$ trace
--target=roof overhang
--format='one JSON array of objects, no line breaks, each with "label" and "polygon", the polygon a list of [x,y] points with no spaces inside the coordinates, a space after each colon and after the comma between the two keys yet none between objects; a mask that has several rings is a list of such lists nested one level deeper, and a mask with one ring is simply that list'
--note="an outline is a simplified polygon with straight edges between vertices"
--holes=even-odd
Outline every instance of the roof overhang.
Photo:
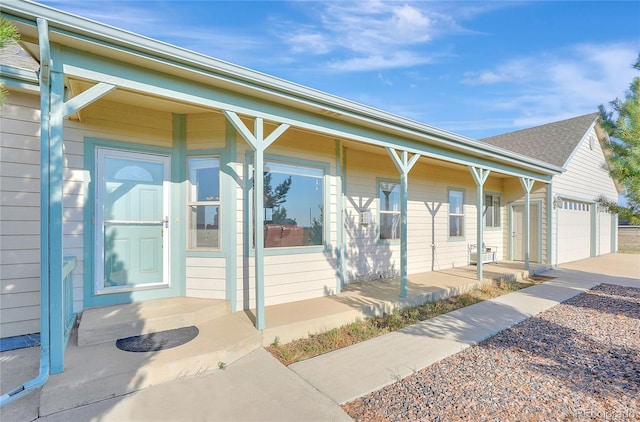
[{"label": "roof overhang", "polygon": [[2,5],[2,15],[14,22],[22,36],[22,44],[37,60],[38,54],[36,19],[40,17],[48,21],[50,42],[132,65],[172,75],[177,77],[259,99],[372,130],[427,146],[436,146],[470,158],[474,157],[500,164],[499,168],[510,167],[517,173],[519,168],[529,175],[539,175],[539,180],[548,180],[551,176],[562,173],[562,168],[496,147],[447,131],[316,90],[146,37],[29,1],[5,0]]}]

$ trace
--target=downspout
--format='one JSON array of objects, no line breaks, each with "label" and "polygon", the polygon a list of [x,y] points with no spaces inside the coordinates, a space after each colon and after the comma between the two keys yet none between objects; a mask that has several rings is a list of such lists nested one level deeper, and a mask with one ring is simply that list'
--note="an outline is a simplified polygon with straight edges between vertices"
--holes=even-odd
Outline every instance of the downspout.
[{"label": "downspout", "polygon": [[40,153],[41,163],[41,219],[40,230],[41,240],[40,244],[41,266],[41,307],[40,318],[41,322],[40,341],[40,362],[38,375],[20,386],[0,396],[0,408],[40,388],[48,381],[50,369],[49,308],[49,178],[49,146],[50,142],[49,129],[50,101],[50,70],[51,60],[47,20],[38,17],[37,21],[40,55],[40,69],[39,74],[40,92],[41,128],[40,133],[41,149]]}]

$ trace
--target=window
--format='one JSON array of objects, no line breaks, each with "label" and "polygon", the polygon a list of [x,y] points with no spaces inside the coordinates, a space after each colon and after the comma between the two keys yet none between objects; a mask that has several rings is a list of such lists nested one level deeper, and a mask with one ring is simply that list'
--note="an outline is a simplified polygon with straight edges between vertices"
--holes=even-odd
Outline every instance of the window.
[{"label": "window", "polygon": [[489,194],[485,195],[484,206],[484,215],[485,227],[501,227],[501,198],[497,195]]},{"label": "window", "polygon": [[323,222],[324,218],[324,169],[316,167],[272,161],[265,161],[264,172],[264,243],[265,248],[322,245],[324,240]]},{"label": "window", "polygon": [[449,192],[449,238],[460,238],[464,237],[464,191],[460,190],[450,189]]},{"label": "window", "polygon": [[188,240],[188,249],[217,249],[220,245],[219,215],[220,209],[220,166],[219,159],[215,157],[189,157],[188,162],[188,170],[189,182],[187,203],[188,209]]},{"label": "window", "polygon": [[379,209],[380,217],[380,222],[379,226],[380,232],[380,240],[392,240],[400,238],[400,187],[398,182],[380,181],[378,185],[378,195],[380,203]]}]

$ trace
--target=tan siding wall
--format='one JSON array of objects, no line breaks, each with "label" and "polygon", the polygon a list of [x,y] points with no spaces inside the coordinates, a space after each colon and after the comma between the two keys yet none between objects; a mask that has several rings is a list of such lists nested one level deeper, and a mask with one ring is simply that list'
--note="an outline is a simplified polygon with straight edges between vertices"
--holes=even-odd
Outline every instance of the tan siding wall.
[{"label": "tan siding wall", "polygon": [[84,138],[93,138],[108,141],[117,141],[138,144],[167,147],[171,147],[173,136],[171,113],[154,111],[119,103],[114,103],[107,100],[99,100],[81,111],[81,120],[65,120],[64,139],[64,216],[64,256],[76,256],[77,266],[73,273],[74,299],[74,313],[83,310],[84,272],[85,265],[83,253],[84,219],[83,210],[86,200],[85,184],[91,180],[88,172],[84,170]]},{"label": "tan siding wall", "polygon": [[[535,182],[530,193],[530,202],[539,204],[540,210],[540,227],[538,233],[540,241],[540,253],[538,261],[542,263],[547,263],[548,255],[547,241],[548,237],[547,200],[547,189],[549,189],[549,185],[541,182]],[[507,204],[516,202],[520,204],[524,204],[525,197],[524,190],[517,178],[509,178],[504,180],[505,201]],[[508,250],[511,233],[509,232],[508,209],[505,209],[505,229],[503,233],[504,237],[503,239],[505,247],[505,257],[509,256]]]},{"label": "tan siding wall", "polygon": [[[225,257],[194,257],[188,256],[186,260],[186,296],[193,297],[219,299],[226,299],[226,271],[227,263]],[[188,153],[195,153],[199,150],[223,149],[225,145],[225,119],[223,115],[218,113],[189,114],[186,119],[186,129],[187,149]],[[228,182],[221,173],[221,183]],[[186,201],[186,198],[181,198],[182,202]],[[223,196],[220,201],[226,201]],[[220,230],[226,230],[223,225]]]},{"label": "tan siding wall", "polygon": [[[477,211],[476,187],[469,171],[465,167],[459,170],[418,162],[410,172],[408,184],[407,269],[408,274],[468,265],[468,245],[476,243]],[[387,154],[375,154],[350,150],[348,154],[347,175],[348,180],[346,209],[347,209],[348,276],[349,282],[398,274],[400,270],[400,242],[377,243],[377,222],[380,202],[377,197],[377,178],[399,180],[399,175]],[[504,259],[506,255],[505,235],[506,215],[502,179],[490,175],[484,187],[484,191],[502,195],[501,228],[485,228],[483,233],[485,245],[498,248],[498,259]],[[450,188],[464,190],[465,235],[463,239],[448,239],[448,192]],[[357,225],[357,207],[367,205],[374,218],[374,224],[367,226]]]},{"label": "tan siding wall", "polygon": [[[40,216],[39,121],[39,96],[15,92],[11,92],[1,113],[0,165],[0,337],[20,335],[39,331],[40,244],[39,225]],[[64,217],[63,230],[64,256],[76,256],[78,264],[73,274],[74,312],[82,311],[84,276],[83,247],[84,221],[83,209],[85,202],[84,186],[89,180],[88,173],[84,171],[84,138],[89,137],[150,145],[172,146],[172,118],[170,113],[160,113],[106,101],[99,101],[81,111],[81,121],[65,120],[64,142],[63,197]]]},{"label": "tan siding wall", "polygon": [[[336,265],[333,252],[299,253],[280,255],[277,247],[272,251],[267,250],[265,257],[265,305],[270,305],[322,296],[336,291]],[[325,178],[325,190],[331,194],[329,202],[325,204],[324,217],[330,228],[329,240],[334,250],[337,233],[337,200],[335,194],[337,190],[335,140],[291,128],[264,152],[268,156],[284,157],[315,162],[328,166],[329,170]],[[247,309],[255,306],[254,257],[244,257],[245,245],[244,228],[246,224],[244,208],[248,205],[244,197],[250,192],[245,192],[242,186],[237,185],[237,217],[236,226],[238,235],[237,240],[237,309]],[[244,180],[245,174],[244,164],[248,150],[245,140],[237,136],[237,162],[235,166],[237,172]],[[269,133],[272,127],[267,127],[265,134]],[[252,128],[252,123],[248,122],[248,126]]]},{"label": "tan siding wall", "polygon": [[208,298],[215,299],[225,299],[226,285],[226,260],[223,258],[205,258],[187,257],[186,278],[187,278],[186,295],[190,297]]},{"label": "tan siding wall", "polygon": [[40,216],[39,205],[40,201],[39,138],[39,100],[37,96],[15,92],[11,92],[6,98],[0,117],[0,126],[2,133],[0,137],[0,337],[6,337],[32,333],[40,331],[39,317],[40,303]]}]

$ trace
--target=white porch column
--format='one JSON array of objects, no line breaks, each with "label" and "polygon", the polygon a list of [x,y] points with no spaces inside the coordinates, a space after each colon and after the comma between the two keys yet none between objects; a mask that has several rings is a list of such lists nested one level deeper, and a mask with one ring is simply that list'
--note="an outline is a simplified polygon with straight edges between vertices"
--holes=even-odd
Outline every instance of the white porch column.
[{"label": "white porch column", "polygon": [[483,264],[482,260],[483,244],[483,201],[484,199],[483,186],[487,179],[490,173],[490,170],[472,166],[468,166],[473,177],[477,190],[477,228],[476,251],[477,257],[476,261],[477,269],[477,280],[481,281],[483,278]]},{"label": "white porch column", "polygon": [[409,160],[407,151],[401,151],[401,158],[393,148],[387,147],[388,152],[401,177],[400,191],[401,209],[401,230],[400,234],[401,248],[401,289],[400,296],[405,299],[408,295],[407,286],[408,282],[407,275],[407,210],[408,188],[408,173],[420,157],[420,154],[414,154]]},{"label": "white porch column", "polygon": [[268,137],[264,138],[264,124],[262,118],[256,117],[254,121],[254,133],[250,131],[234,111],[222,110],[226,117],[254,151],[254,170],[253,181],[254,205],[253,209],[255,253],[254,257],[255,273],[256,309],[256,328],[261,330],[265,329],[264,304],[264,201],[264,177],[263,173],[264,165],[264,151],[291,126],[287,124],[280,124]]},{"label": "white porch column", "polygon": [[520,177],[520,182],[525,192],[525,240],[524,238],[525,246],[525,269],[528,271],[530,268],[530,193],[532,188],[535,181],[533,179],[524,177]]}]

